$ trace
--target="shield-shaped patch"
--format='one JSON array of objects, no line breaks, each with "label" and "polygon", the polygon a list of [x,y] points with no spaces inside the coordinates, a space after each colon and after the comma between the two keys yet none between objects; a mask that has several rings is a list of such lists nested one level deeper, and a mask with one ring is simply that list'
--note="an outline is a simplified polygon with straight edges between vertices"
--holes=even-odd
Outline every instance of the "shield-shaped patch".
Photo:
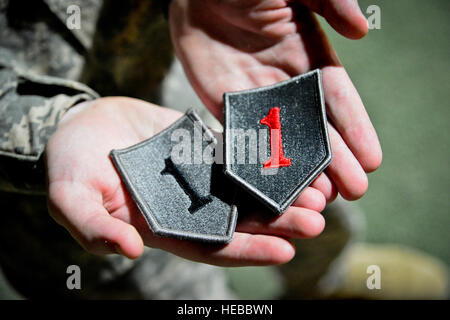
[{"label": "shield-shaped patch", "polygon": [[225,124],[225,174],[261,201],[270,209],[279,214],[283,213],[306,187],[324,170],[331,161],[332,155],[327,130],[327,121],[322,89],[320,70],[316,70],[267,87],[224,94],[225,112],[224,120]]},{"label": "shield-shaped patch", "polygon": [[111,150],[111,157],[129,192],[145,218],[150,228],[156,235],[218,243],[227,243],[232,239],[237,219],[237,208],[233,203],[234,189],[224,176],[222,167],[214,163],[207,155],[213,152],[217,142],[212,133],[203,123],[195,112],[189,111],[186,115],[158,134],[140,143],[122,150]]}]

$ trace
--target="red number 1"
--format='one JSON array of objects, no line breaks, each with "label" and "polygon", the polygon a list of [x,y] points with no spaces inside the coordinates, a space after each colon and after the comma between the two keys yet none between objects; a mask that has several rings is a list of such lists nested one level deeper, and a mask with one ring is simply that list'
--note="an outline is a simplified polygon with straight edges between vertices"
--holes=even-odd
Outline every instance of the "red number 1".
[{"label": "red number 1", "polygon": [[285,158],[283,151],[281,130],[280,115],[280,109],[277,107],[270,109],[270,110],[268,115],[260,120],[260,123],[266,125],[270,128],[270,141],[271,155],[270,159],[263,164],[264,169],[273,168],[286,167],[291,165],[291,158]]}]

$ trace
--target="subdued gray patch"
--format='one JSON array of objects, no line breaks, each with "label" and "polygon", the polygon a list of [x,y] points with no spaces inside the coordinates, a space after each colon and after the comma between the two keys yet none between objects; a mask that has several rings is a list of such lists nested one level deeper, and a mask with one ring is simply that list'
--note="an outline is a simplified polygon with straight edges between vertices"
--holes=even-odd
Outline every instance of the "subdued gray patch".
[{"label": "subdued gray patch", "polygon": [[[327,131],[327,120],[322,90],[320,69],[306,74],[266,87],[224,94],[225,107],[225,173],[245,190],[255,197],[275,213],[281,214],[292,204],[301,192],[326,168],[331,161],[332,154]],[[284,167],[280,167],[275,174],[262,174],[263,164],[267,159],[259,159],[256,164],[250,163],[241,164],[234,161],[238,151],[232,142],[234,132],[241,129],[257,131],[266,126],[260,124],[260,120],[268,115],[269,110],[277,106],[280,110],[282,143],[285,156],[291,159],[291,165]],[[245,155],[250,153],[250,147],[246,145]],[[265,145],[269,146],[271,142],[267,141]]]},{"label": "subdued gray patch", "polygon": [[[171,162],[186,183],[179,182],[175,174],[168,174],[167,159],[172,159],[171,151],[175,144],[172,140],[172,133],[179,128],[190,132],[191,142],[194,143],[195,125],[201,119],[191,110],[186,115],[162,132],[155,136],[138,144],[125,149],[112,151],[111,156],[128,190],[144,216],[152,231],[157,235],[217,243],[226,243],[232,240],[237,218],[237,208],[231,203],[233,196],[230,192],[234,189],[227,186],[228,181],[222,172],[222,168],[215,164],[199,163],[175,164]],[[209,140],[202,139],[202,150],[210,144],[215,142],[211,132],[202,124],[202,133],[208,133]],[[194,193],[198,198],[209,199],[200,204],[193,209],[194,201],[190,195]]]}]

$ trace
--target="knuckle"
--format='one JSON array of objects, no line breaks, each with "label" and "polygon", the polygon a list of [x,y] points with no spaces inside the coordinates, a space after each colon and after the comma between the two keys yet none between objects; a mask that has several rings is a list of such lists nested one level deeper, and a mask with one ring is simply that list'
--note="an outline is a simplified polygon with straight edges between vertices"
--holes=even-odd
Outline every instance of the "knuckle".
[{"label": "knuckle", "polygon": [[335,105],[339,105],[341,106],[346,105],[350,98],[351,94],[350,89],[344,86],[335,86],[337,87],[333,88],[331,93],[335,101]]}]

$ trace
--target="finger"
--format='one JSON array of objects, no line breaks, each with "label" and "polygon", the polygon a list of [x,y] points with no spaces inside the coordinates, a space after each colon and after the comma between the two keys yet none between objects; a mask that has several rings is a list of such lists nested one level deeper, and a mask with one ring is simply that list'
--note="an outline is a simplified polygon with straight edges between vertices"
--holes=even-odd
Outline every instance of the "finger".
[{"label": "finger", "polygon": [[326,199],[323,193],[316,189],[311,187],[307,187],[307,188],[303,190],[297,199],[293,202],[293,206],[300,207],[313,210],[319,212],[320,212],[325,208],[326,204]]},{"label": "finger", "polygon": [[236,231],[255,234],[260,234],[275,235],[290,238],[310,238],[315,237],[323,231],[325,225],[325,221],[322,215],[315,211],[299,207],[291,206],[281,215],[275,217],[271,215],[256,212],[247,216],[237,224]]},{"label": "finger", "polygon": [[333,126],[328,125],[331,145],[332,146],[333,158],[330,164],[326,170],[327,173],[336,185],[339,192],[346,200],[356,200],[363,196],[367,190],[368,184],[367,176],[361,166]]},{"label": "finger", "polygon": [[361,11],[358,4],[357,0],[297,0],[297,2],[302,4],[324,17],[329,24],[338,32],[342,35],[351,39],[360,39],[368,33],[368,24],[367,20]]},{"label": "finger", "polygon": [[246,233],[235,232],[232,241],[224,246],[212,245],[206,245],[198,242],[186,241],[171,238],[159,237],[151,237],[147,245],[165,250],[184,258],[195,261],[215,265],[228,267],[247,266],[253,266],[276,265],[286,263],[292,259],[295,254],[295,250],[292,244],[287,240],[277,237],[265,235],[254,235]]},{"label": "finger", "polygon": [[332,180],[329,178],[325,172],[323,172],[315,179],[311,185],[311,187],[318,190],[323,194],[325,198],[327,203],[329,203],[335,200],[337,196],[338,192],[336,187]]},{"label": "finger", "polygon": [[[123,190],[118,192],[123,194],[123,196],[116,194],[122,204],[117,209],[109,213],[114,217],[133,224],[144,238],[144,242],[148,246],[166,250],[184,258],[216,265],[231,266],[258,265],[268,265],[285,263],[291,259],[294,253],[291,244],[285,240],[275,237],[249,237],[250,245],[242,241],[244,237],[240,236],[238,229],[234,234],[232,244],[224,246],[218,245],[206,245],[201,243],[190,241],[185,241],[171,238],[156,236],[152,233],[139,210]],[[241,251],[242,257],[236,252],[238,245],[247,246],[251,246]],[[252,248],[259,248],[260,252],[251,252]],[[305,225],[310,224],[307,217],[304,219]],[[298,234],[290,233],[289,235],[298,237]],[[271,231],[266,231],[270,235]],[[273,229],[271,233],[276,233]],[[265,247],[266,251],[261,251]],[[266,244],[270,241],[270,245]]]},{"label": "finger", "polygon": [[366,172],[371,172],[375,170],[380,166],[382,159],[382,152],[377,135],[363,104],[355,88],[343,67],[325,67],[322,72],[325,100],[327,104],[327,113],[338,131]]},{"label": "finger", "polygon": [[57,222],[64,226],[86,251],[99,255],[111,253],[118,253],[132,259],[139,257],[143,251],[143,242],[140,236],[134,227],[124,222],[109,215],[103,205],[94,198],[91,191],[80,185],[70,185],[68,187],[66,183],[52,183],[49,187],[49,204],[50,212]]}]

